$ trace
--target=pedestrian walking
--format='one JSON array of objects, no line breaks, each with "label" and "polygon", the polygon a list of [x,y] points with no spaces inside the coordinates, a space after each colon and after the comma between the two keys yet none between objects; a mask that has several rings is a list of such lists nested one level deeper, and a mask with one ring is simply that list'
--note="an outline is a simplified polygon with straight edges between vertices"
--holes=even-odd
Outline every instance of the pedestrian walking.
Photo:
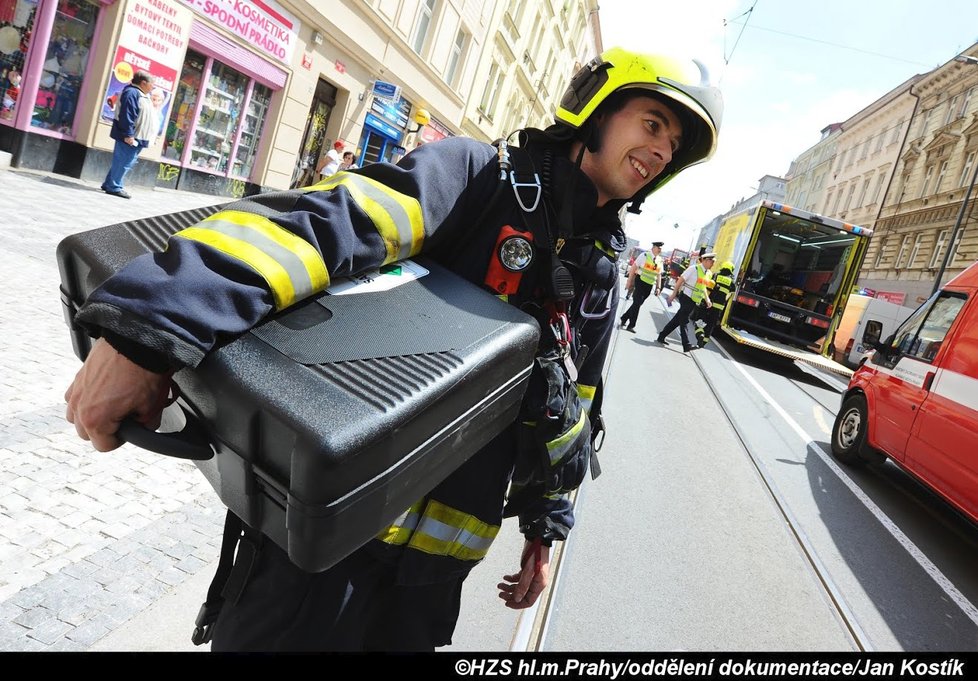
[{"label": "pedestrian walking", "polygon": [[342,161],[342,153],[345,145],[340,141],[335,141],[333,146],[323,157],[317,167],[317,171],[320,175],[321,179],[325,179],[332,176],[337,172]]},{"label": "pedestrian walking", "polygon": [[115,116],[109,136],[115,141],[110,168],[101,186],[102,190],[111,195],[127,199],[132,198],[123,185],[125,178],[138,161],[138,156],[142,149],[147,147],[156,136],[159,123],[149,95],[153,88],[151,74],[141,70],[135,72],[131,81],[121,92],[115,104]]},{"label": "pedestrian walking", "polygon": [[710,340],[717,324],[722,316],[733,290],[734,284],[733,270],[735,265],[729,260],[721,264],[718,273],[712,277],[713,285],[709,292],[710,307],[706,307],[705,302],[701,304],[703,326],[697,325],[695,332],[697,339],[697,345],[701,348],[705,347]]},{"label": "pedestrian walking", "polygon": [[[507,608],[521,609],[533,605],[548,584],[551,543],[566,538],[575,521],[567,493],[581,484],[593,453],[593,438],[600,430],[600,377],[612,334],[618,291],[616,261],[627,244],[618,214],[627,204],[637,209],[647,196],[688,166],[708,159],[715,150],[722,105],[719,91],[704,80],[704,71],[696,63],[611,48],[575,74],[548,129],[523,129],[519,149],[457,137],[423,145],[394,165],[377,162],[306,190],[250,197],[171,238],[165,251],[138,257],[95,291],[74,318],[99,339],[66,394],[68,421],[101,452],[118,447],[117,424],[130,413],[149,427],[159,423],[159,403],[174,369],[197,365],[214,346],[253,327],[268,314],[321,291],[332,280],[422,253],[458,274],[503,296],[493,276],[505,277],[507,302],[536,315],[545,332],[521,414],[511,426],[405,512],[391,527],[327,571],[310,575],[292,564],[285,552],[250,528],[224,549],[236,557],[226,582],[214,580],[220,597],[205,604],[198,622],[215,651],[294,650],[430,650],[451,643],[464,579],[486,553],[504,517],[516,517],[526,541],[512,573],[502,577],[497,593]],[[503,150],[516,178],[530,176],[539,168],[539,182],[518,193],[499,177]],[[507,248],[496,247],[502,235],[512,236],[516,224],[530,230]],[[540,203],[532,210],[524,195],[533,186]],[[560,403],[532,398],[538,394],[560,396]]]},{"label": "pedestrian walking", "polygon": [[620,318],[620,328],[630,332],[634,333],[640,309],[650,294],[658,296],[661,290],[663,265],[663,260],[661,256],[661,249],[664,242],[654,242],[650,251],[637,258],[628,274],[633,286],[633,299],[629,308]]},{"label": "pedestrian walking", "polygon": [[668,345],[666,338],[670,333],[678,327],[682,342],[683,352],[689,352],[696,348],[690,342],[686,326],[690,320],[690,316],[702,300],[708,309],[712,304],[708,296],[709,276],[708,270],[713,266],[716,256],[714,252],[707,252],[702,255],[681,274],[668,298],[668,306],[679,296],[679,309],[657,336],[656,341],[663,345]]}]

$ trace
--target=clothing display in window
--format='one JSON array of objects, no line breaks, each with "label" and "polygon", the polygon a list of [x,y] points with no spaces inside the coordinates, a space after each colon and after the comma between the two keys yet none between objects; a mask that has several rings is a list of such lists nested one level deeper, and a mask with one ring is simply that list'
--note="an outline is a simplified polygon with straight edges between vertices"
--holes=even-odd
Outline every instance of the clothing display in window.
[{"label": "clothing display in window", "polygon": [[71,135],[79,96],[100,6],[93,0],[59,0],[51,38],[48,46],[31,122],[33,126]]}]

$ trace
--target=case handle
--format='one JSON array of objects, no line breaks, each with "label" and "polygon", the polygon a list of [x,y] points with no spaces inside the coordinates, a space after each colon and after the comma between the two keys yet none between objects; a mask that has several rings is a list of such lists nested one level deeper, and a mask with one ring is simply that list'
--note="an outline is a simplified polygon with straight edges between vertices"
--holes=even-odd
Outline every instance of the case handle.
[{"label": "case handle", "polygon": [[177,458],[202,461],[213,458],[214,452],[210,439],[200,421],[175,403],[164,409],[162,426],[181,425],[178,429],[168,432],[159,432],[150,430],[130,417],[122,421],[116,434],[121,440],[155,453]]}]

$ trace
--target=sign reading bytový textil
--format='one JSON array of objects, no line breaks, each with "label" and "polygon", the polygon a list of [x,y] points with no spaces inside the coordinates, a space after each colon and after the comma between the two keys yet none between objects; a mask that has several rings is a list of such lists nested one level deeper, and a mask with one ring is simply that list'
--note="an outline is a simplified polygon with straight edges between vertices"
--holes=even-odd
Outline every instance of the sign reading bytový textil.
[{"label": "sign reading bytov\u00fd textil", "polygon": [[298,34],[301,24],[300,20],[285,10],[273,0],[180,0],[195,12],[218,24],[270,56],[287,65],[291,64],[298,39]]},{"label": "sign reading bytov\u00fd textil", "polygon": [[121,90],[130,82],[136,70],[148,71],[153,77],[154,88],[151,98],[160,122],[159,135],[168,119],[170,105],[179,71],[182,67],[188,45],[192,15],[187,9],[166,0],[129,0],[125,10],[123,25],[119,37],[108,85],[102,102],[101,119],[110,122],[114,117],[114,105]]}]

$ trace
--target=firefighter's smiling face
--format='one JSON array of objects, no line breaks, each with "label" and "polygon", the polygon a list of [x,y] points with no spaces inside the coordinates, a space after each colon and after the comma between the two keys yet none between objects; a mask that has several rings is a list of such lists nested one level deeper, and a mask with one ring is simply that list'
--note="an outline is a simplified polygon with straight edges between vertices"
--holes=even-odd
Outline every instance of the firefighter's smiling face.
[{"label": "firefighter's smiling face", "polygon": [[680,120],[672,110],[660,100],[640,95],[628,101],[623,108],[614,113],[601,116],[598,120],[601,131],[601,146],[596,153],[587,152],[582,162],[582,169],[597,187],[599,197],[598,205],[602,206],[610,200],[628,199],[662,172],[682,143],[682,128]]}]

